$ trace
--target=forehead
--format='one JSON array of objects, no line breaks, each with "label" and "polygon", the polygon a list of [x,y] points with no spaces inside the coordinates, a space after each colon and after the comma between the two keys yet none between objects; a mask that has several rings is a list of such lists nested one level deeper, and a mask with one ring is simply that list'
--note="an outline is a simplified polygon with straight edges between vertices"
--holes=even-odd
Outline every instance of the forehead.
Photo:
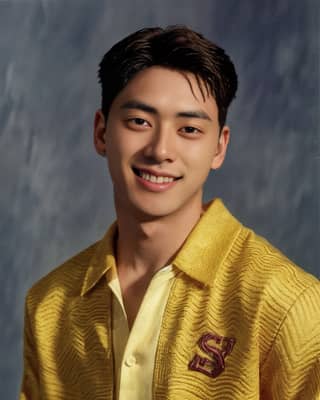
[{"label": "forehead", "polygon": [[132,100],[137,100],[151,105],[161,112],[170,111],[174,112],[189,109],[199,108],[210,114],[213,118],[217,116],[217,107],[216,102],[212,95],[208,92],[204,83],[200,80],[196,78],[194,74],[187,72],[174,70],[159,66],[153,66],[137,73],[122,90],[115,99],[114,104],[120,106],[124,102]]}]

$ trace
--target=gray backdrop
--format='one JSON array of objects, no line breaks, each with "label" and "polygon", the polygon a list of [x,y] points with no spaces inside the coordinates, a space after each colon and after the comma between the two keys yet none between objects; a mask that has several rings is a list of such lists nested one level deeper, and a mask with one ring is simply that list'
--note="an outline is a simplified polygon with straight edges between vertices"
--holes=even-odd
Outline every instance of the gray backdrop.
[{"label": "gray backdrop", "polygon": [[238,218],[264,236],[305,269],[319,277],[319,161],[319,1],[192,0],[175,1],[171,0],[76,0],[72,1],[48,0],[0,0],[0,40],[1,46],[0,69],[0,132],[1,160],[0,176],[1,282],[0,399],[16,399],[20,382],[23,304],[25,293],[31,284],[61,262],[100,237],[114,217],[111,183],[102,161],[95,153],[92,144],[92,126],[94,110],[99,106],[100,92],[96,79],[97,65],[104,52],[116,41],[132,31],[145,26],[181,23],[187,24],[214,40],[230,53],[237,67],[240,84],[238,96],[232,107],[228,121],[232,128],[231,146],[224,168],[210,177],[206,190],[206,199],[219,195]]}]

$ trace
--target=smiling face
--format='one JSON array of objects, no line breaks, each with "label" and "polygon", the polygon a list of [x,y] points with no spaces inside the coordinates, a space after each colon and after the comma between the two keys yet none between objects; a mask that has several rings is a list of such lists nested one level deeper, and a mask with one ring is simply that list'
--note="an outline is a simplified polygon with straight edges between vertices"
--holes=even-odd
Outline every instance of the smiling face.
[{"label": "smiling face", "polygon": [[117,212],[134,214],[139,218],[152,218],[170,215],[194,207],[201,210],[203,186],[210,170],[219,168],[223,162],[229,139],[229,128],[223,127],[219,138],[218,109],[213,97],[203,98],[195,77],[191,74],[155,66],[138,73],[117,96],[113,102],[106,122],[101,110],[97,112],[95,119],[94,140],[96,149],[99,154],[106,154],[114,189],[115,204]]}]

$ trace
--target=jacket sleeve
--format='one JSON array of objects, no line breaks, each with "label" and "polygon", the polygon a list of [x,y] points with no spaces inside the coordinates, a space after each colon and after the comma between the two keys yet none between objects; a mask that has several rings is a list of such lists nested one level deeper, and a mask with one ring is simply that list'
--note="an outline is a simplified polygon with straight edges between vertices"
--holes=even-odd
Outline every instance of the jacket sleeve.
[{"label": "jacket sleeve", "polygon": [[37,352],[33,335],[27,303],[26,301],[25,309],[24,326],[24,347],[23,354],[24,368],[21,387],[20,396],[20,400],[40,400],[38,367]]},{"label": "jacket sleeve", "polygon": [[266,360],[262,368],[262,398],[277,400],[320,400],[320,281],[312,286],[304,290],[291,307],[283,321]]}]

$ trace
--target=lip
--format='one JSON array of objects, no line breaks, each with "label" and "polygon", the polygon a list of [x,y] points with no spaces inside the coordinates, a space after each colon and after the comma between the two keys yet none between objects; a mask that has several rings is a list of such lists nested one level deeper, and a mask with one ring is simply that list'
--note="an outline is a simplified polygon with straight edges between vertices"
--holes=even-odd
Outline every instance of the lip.
[{"label": "lip", "polygon": [[[140,185],[145,189],[152,192],[158,192],[158,193],[167,191],[177,184],[177,183],[180,178],[175,176],[174,175],[162,172],[160,173],[157,171],[149,170],[151,169],[139,168],[133,167],[134,174],[136,179],[139,184]],[[173,182],[169,182],[157,183],[146,180],[140,176],[136,173],[137,170],[150,174],[157,176],[161,176],[165,177],[174,178]]]},{"label": "lip", "polygon": [[[134,166],[132,168],[134,172],[137,170],[159,177],[160,176],[165,177],[174,178],[174,180],[177,180],[183,177],[180,176],[178,176],[162,171],[156,171],[151,169],[145,168],[141,168]],[[136,172],[135,175],[137,176]]]},{"label": "lip", "polygon": [[135,175],[135,177],[140,185],[142,186],[149,191],[154,192],[162,192],[166,191],[170,189],[177,184],[178,180],[174,180],[171,182],[161,183],[157,183],[149,181],[148,181],[137,175]]}]

